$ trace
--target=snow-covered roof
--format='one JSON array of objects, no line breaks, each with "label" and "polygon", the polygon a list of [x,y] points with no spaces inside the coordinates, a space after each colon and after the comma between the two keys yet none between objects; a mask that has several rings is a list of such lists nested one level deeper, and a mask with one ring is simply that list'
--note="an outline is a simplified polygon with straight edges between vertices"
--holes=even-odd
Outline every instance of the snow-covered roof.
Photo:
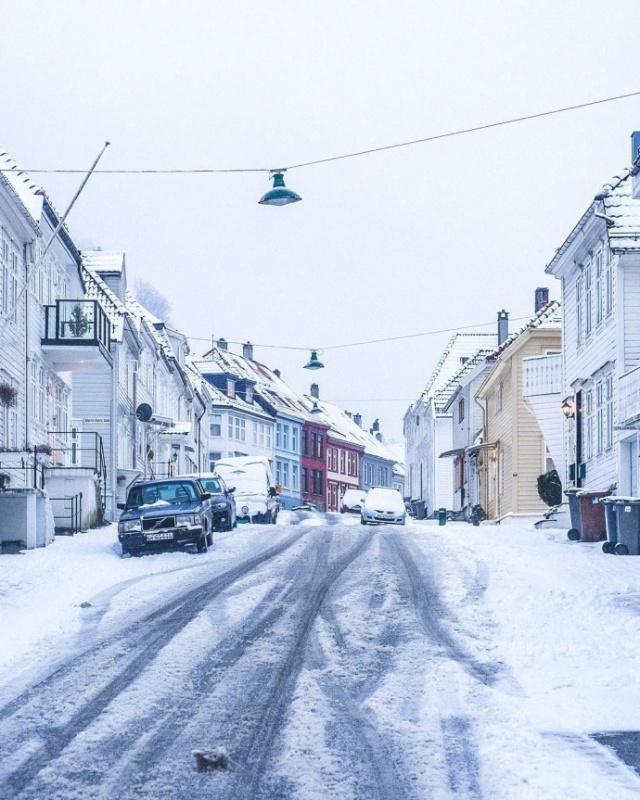
[{"label": "snow-covered roof", "polygon": [[466,360],[459,370],[450,379],[434,396],[434,400],[437,410],[446,412],[451,400],[461,386],[465,383],[464,379],[474,371],[478,365],[484,363],[489,356],[495,351],[495,348],[481,348]]},{"label": "snow-covered roof", "polygon": [[445,387],[452,377],[456,375],[467,359],[474,355],[479,349],[493,348],[497,343],[497,334],[485,332],[457,332],[449,340],[421,396],[422,400],[430,400]]},{"label": "snow-covered roof", "polygon": [[309,418],[309,410],[299,395],[280,377],[271,369],[262,363],[214,346],[199,362],[199,367],[205,375],[207,371],[212,372],[228,373],[239,379],[248,380],[255,384],[255,391],[281,415],[288,416],[303,421]]},{"label": "snow-covered roof", "polygon": [[237,394],[232,398],[206,380],[207,368],[210,362],[203,359],[188,358],[188,368],[199,376],[202,382],[198,385],[202,393],[208,396],[212,404],[219,407],[221,406],[231,408],[269,420],[273,420],[274,417],[256,403],[249,403]]},{"label": "snow-covered roof", "polygon": [[604,214],[609,244],[613,250],[640,250],[640,199],[633,198],[633,170],[626,170],[619,176],[614,176],[611,181],[605,184],[592,201],[575,226],[546,267],[545,271],[553,274],[564,254],[580,234],[586,222],[596,213]]},{"label": "snow-covered roof", "polygon": [[499,356],[515,341],[525,332],[529,330],[541,328],[552,328],[560,329],[562,322],[561,307],[559,301],[551,301],[529,319],[521,328],[510,335],[490,356],[492,360]]},{"label": "snow-covered roof", "polygon": [[97,272],[110,272],[121,273],[125,268],[125,253],[117,251],[87,250],[82,251],[83,262],[88,269]]},{"label": "snow-covered roof", "polygon": [[0,147],[0,176],[11,188],[30,217],[36,224],[40,222],[42,214],[44,199],[44,191],[32,181],[28,174],[21,170],[10,154]]}]

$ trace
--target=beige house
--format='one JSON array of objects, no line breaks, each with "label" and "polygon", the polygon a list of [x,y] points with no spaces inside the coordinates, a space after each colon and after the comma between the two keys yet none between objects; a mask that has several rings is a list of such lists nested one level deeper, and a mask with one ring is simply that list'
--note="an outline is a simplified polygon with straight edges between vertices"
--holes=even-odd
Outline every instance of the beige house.
[{"label": "beige house", "polygon": [[490,519],[500,519],[508,515],[538,515],[548,508],[538,495],[537,477],[554,466],[538,422],[523,398],[523,361],[529,358],[559,353],[561,349],[561,320],[559,303],[551,302],[542,309],[519,331],[508,338],[489,359],[495,364],[476,393],[476,400],[483,409],[483,443],[474,447],[480,481],[480,502]]}]

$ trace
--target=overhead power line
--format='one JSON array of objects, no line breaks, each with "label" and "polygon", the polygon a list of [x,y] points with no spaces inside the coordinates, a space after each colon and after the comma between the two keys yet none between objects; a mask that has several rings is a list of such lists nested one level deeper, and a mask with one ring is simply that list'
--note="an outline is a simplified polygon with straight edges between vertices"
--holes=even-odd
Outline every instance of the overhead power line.
[{"label": "overhead power line", "polygon": [[[312,346],[273,344],[265,344],[255,342],[224,340],[227,344],[239,345],[251,344],[255,347],[270,349],[302,351],[306,352],[313,350],[324,352],[331,350],[343,349],[411,339],[446,333],[449,333],[484,327],[497,324],[493,321],[453,327],[372,339],[325,346]],[[200,341],[207,342],[212,346],[215,342],[211,337],[185,336],[191,341]],[[531,319],[531,315],[518,317],[511,317],[509,322],[517,322]]]},{"label": "overhead power line", "polygon": [[[447,138],[459,136],[555,115],[640,96],[640,90],[630,92],[547,110],[487,123],[480,124],[409,140],[315,159],[276,168],[282,171],[318,165],[335,161],[354,158],[390,150],[407,147]],[[200,168],[129,168],[95,169],[96,174],[120,174],[124,175],[139,174],[143,175],[158,174],[174,175],[179,174],[220,174],[243,173],[270,173],[276,171],[275,168],[261,167],[241,167],[223,168],[204,167]],[[86,172],[81,168],[43,168],[19,170],[20,169],[1,168],[0,172],[27,172],[31,174],[78,174]]]}]

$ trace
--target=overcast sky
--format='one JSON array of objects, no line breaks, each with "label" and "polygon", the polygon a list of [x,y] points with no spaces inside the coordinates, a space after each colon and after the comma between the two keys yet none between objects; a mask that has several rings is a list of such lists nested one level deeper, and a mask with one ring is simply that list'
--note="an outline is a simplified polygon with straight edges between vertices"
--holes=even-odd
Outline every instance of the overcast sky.
[{"label": "overcast sky", "polygon": [[[113,141],[103,167],[273,167],[428,135],[640,89],[637,0],[538,2],[334,2],[191,2],[41,2],[0,0],[2,14],[0,142],[24,168],[86,167],[107,138]],[[256,202],[269,185],[261,174],[210,176],[95,176],[68,221],[79,244],[126,251],[130,281],[149,280],[170,298],[174,323],[190,335],[273,344],[322,346],[493,320],[502,306],[518,317],[532,312],[534,287],[548,284],[556,297],[560,288],[543,274],[544,267],[605,180],[629,164],[631,130],[640,127],[640,97],[504,128],[292,172],[286,178],[305,200],[284,208],[261,207]],[[299,390],[317,378],[323,396],[370,419],[379,416],[389,437],[399,437],[406,401],[420,392],[449,335],[440,335],[405,342],[325,352],[326,369],[314,375],[302,369],[304,354],[256,347],[256,357],[277,368]],[[60,208],[71,198],[79,176],[37,176]]]}]

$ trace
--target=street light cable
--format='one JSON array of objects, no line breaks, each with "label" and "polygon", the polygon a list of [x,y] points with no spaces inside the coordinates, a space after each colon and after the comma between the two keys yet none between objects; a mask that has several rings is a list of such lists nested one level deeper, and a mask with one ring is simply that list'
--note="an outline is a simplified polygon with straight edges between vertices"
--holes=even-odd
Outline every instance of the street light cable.
[{"label": "street light cable", "polygon": [[[277,168],[281,172],[342,160],[349,159],[395,149],[407,147],[447,138],[459,136],[555,115],[640,96],[640,90],[616,95],[488,123],[481,124],[396,143],[325,157]],[[94,174],[121,174],[125,175],[138,174],[145,175],[164,174],[168,175],[195,174],[271,173],[277,170],[265,167],[237,167],[235,168],[133,168],[95,169]],[[34,174],[78,174],[86,172],[81,168],[22,169],[1,168],[0,172],[24,172]]]}]

